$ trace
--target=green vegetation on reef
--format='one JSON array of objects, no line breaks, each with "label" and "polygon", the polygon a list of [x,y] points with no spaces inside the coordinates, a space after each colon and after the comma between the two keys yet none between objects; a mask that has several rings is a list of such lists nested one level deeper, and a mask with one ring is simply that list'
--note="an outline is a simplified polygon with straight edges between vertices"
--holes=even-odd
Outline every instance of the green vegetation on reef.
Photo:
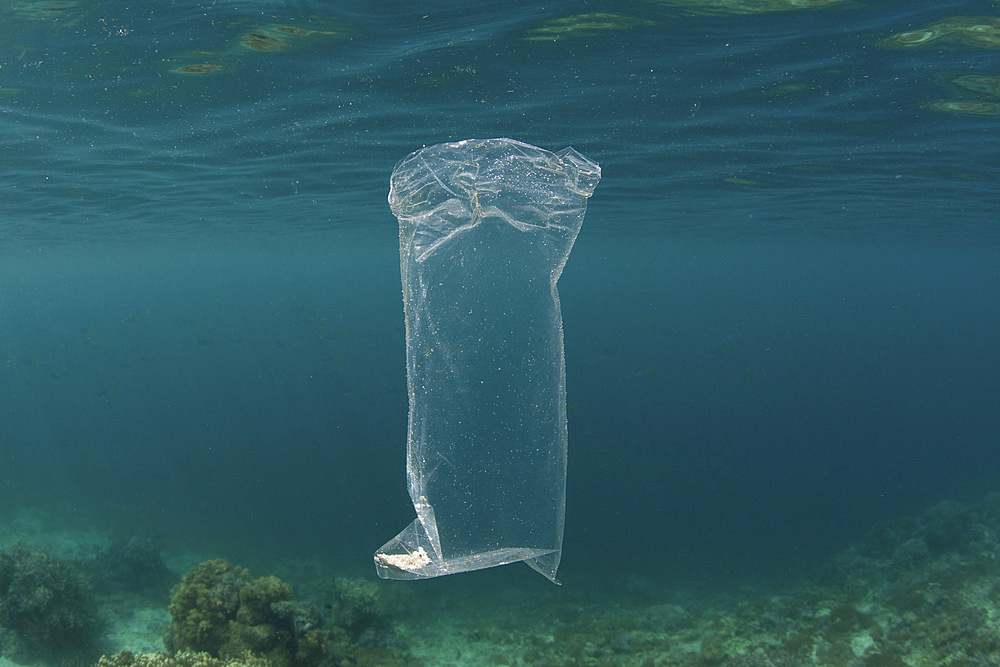
[{"label": "green vegetation on reef", "polygon": [[169,608],[173,623],[166,644],[169,649],[203,651],[215,657],[230,659],[239,658],[248,652],[265,657],[273,664],[282,667],[300,664],[296,659],[298,644],[311,632],[320,632],[313,627],[319,622],[317,613],[308,607],[295,608],[291,587],[275,577],[263,577],[253,581],[247,570],[220,559],[204,562],[190,571],[173,591]]},{"label": "green vegetation on reef", "polygon": [[384,623],[378,592],[378,588],[375,582],[361,579],[342,577],[338,577],[334,579],[333,591],[336,602],[334,618],[336,624],[346,629],[355,640],[360,634],[370,628],[377,627]]},{"label": "green vegetation on reef", "polygon": [[1000,18],[989,16],[953,16],[927,25],[918,29],[894,34],[882,41],[882,46],[908,49],[927,46],[933,43],[936,48],[944,44],[986,49],[1000,49]]},{"label": "green vegetation on reef", "polygon": [[604,33],[608,31],[623,30],[638,26],[654,25],[652,21],[618,14],[597,12],[599,13],[589,13],[551,19],[543,26],[530,30],[522,39],[529,41],[555,41],[565,39],[583,37]]},{"label": "green vegetation on reef", "polygon": [[92,660],[96,655],[96,644],[100,634],[101,626],[91,584],[73,564],[53,556],[40,548],[19,543],[0,551],[0,645],[4,656],[19,662],[43,661],[50,664],[71,665]]},{"label": "green vegetation on reef", "polygon": [[845,0],[652,0],[655,4],[683,9],[692,14],[756,14],[787,11],[817,9],[840,3]]},{"label": "green vegetation on reef", "polygon": [[[166,642],[168,650],[175,653],[174,661],[184,652],[201,652],[215,659],[233,662],[261,659],[275,667],[304,667],[323,664],[386,665],[401,664],[405,651],[394,642],[377,640],[379,633],[385,635],[388,624],[382,617],[376,588],[371,582],[338,578],[335,588],[338,602],[333,624],[325,624],[318,611],[310,605],[294,600],[291,586],[272,575],[253,579],[245,569],[220,559],[204,562],[192,569],[174,589],[169,607],[172,623]],[[119,653],[105,664],[120,666],[145,663],[127,662],[134,659]],[[366,637],[364,647],[357,642],[363,633]]]}]

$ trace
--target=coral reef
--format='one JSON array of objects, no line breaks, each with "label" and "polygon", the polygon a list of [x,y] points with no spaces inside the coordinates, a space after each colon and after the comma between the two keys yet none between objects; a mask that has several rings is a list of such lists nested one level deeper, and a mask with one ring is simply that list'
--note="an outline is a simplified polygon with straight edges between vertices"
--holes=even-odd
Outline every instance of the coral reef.
[{"label": "coral reef", "polygon": [[[973,505],[943,500],[920,514],[874,525],[863,542],[840,552],[814,576],[797,583],[724,592],[660,587],[648,572],[626,574],[610,596],[579,587],[553,591],[482,588],[440,590],[381,584],[373,580],[330,576],[320,568],[306,576],[295,568],[284,568],[311,605],[295,597],[291,585],[275,576],[251,577],[249,571],[220,559],[195,566],[172,591],[167,652],[123,652],[101,658],[97,667],[304,667],[478,664],[717,667],[789,667],[797,665],[902,667],[920,665],[966,666],[1000,663],[1000,494],[991,494]],[[75,667],[93,655],[99,628],[89,585],[76,567],[36,548],[19,545],[0,551],[0,653],[7,658],[62,667]],[[87,568],[104,581],[99,602],[106,607],[131,604],[143,571],[156,573],[159,559],[149,544],[131,540],[104,550]],[[149,644],[134,650],[155,651]]]},{"label": "coral reef", "polygon": [[334,623],[346,629],[355,641],[368,630],[377,631],[384,622],[384,616],[382,615],[378,588],[375,582],[356,578],[336,577],[333,584],[333,590],[335,602]]},{"label": "coral reef", "polygon": [[176,578],[165,565],[159,550],[152,540],[133,537],[117,541],[98,552],[93,560],[81,565],[91,578],[97,591],[104,593],[124,592],[137,594],[155,600],[166,599]]},{"label": "coral reef", "polygon": [[174,589],[169,607],[173,625],[165,642],[170,651],[198,651],[220,660],[240,660],[249,655],[266,660],[272,667],[304,667],[323,664],[385,665],[402,664],[403,647],[373,643],[363,644],[360,640],[374,628],[388,626],[381,614],[374,585],[360,580],[337,579],[338,603],[334,624],[326,627],[318,611],[310,605],[294,600],[291,586],[272,575],[253,579],[246,570],[223,560],[211,560],[195,566]]},{"label": "coral reef", "polygon": [[[252,579],[247,571],[224,560],[212,560],[199,565],[189,572],[174,590],[169,608],[172,619],[171,631],[166,643],[171,650],[187,649],[206,652],[212,656],[225,659],[236,659],[248,653],[266,658],[277,667],[288,667],[301,664],[299,644],[314,646],[317,614],[313,610],[293,602],[291,586],[272,576]],[[305,651],[310,662],[324,658],[323,651]]]},{"label": "coral reef", "polygon": [[97,607],[90,583],[74,565],[51,555],[40,548],[18,543],[0,552],[0,643],[4,656],[22,662],[45,661],[51,663],[68,665],[96,657],[96,646],[101,628]]},{"label": "coral reef", "polygon": [[220,659],[203,652],[181,651],[172,656],[161,652],[153,653],[136,654],[128,651],[123,651],[111,656],[102,656],[97,663],[97,667],[272,667],[272,663],[265,658],[249,654],[236,658]]},{"label": "coral reef", "polygon": [[[302,568],[287,566],[283,569],[311,604],[296,598],[290,585],[276,576],[251,577],[249,571],[220,559],[195,566],[173,590],[166,652],[155,653],[157,642],[101,658],[97,667],[301,667],[478,664],[716,667],[789,667],[796,665],[899,667],[921,665],[966,666],[1000,663],[1000,494],[991,494],[973,505],[943,500],[920,514],[874,525],[863,542],[840,552],[814,576],[797,583],[724,592],[660,586],[649,572],[630,572],[607,594],[579,587],[548,591],[482,588],[408,587],[355,578],[330,576],[321,566],[306,574]],[[0,552],[0,653],[6,659],[62,667],[93,664],[100,627],[91,587],[76,565],[20,543]],[[150,543],[132,539],[109,547],[81,566],[101,582],[97,590],[105,616],[117,605],[131,610],[144,581],[162,571],[162,562]]]},{"label": "coral reef", "polygon": [[187,649],[204,652],[217,656],[230,635],[229,621],[235,621],[240,604],[240,590],[253,582],[245,569],[234,566],[224,560],[211,560],[198,565],[188,573],[173,591],[168,609],[172,618],[171,632],[166,641],[167,647],[173,650]]},{"label": "coral reef", "polygon": [[970,666],[1000,665],[1000,494],[990,494],[974,505],[942,500],[921,514],[876,525],[864,541],[836,555],[825,569],[799,583],[763,586],[725,593],[659,587],[652,578],[634,573],[609,597],[567,587],[555,598],[529,591],[481,591],[459,604],[424,593],[408,611],[397,615],[394,630],[407,640],[413,659],[424,664],[508,664],[558,666],[785,667],[815,665],[826,667],[914,667],[920,665]]}]

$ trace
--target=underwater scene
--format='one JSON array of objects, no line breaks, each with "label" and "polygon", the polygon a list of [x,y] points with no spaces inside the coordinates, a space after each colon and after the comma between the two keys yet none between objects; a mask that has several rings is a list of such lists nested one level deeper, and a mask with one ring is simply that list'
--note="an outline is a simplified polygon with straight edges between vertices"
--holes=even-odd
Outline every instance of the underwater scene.
[{"label": "underwater scene", "polygon": [[407,3],[390,0],[196,0],[158,4],[102,0],[4,0],[0,15],[0,667],[682,666],[687,667],[1000,665],[1000,3],[995,0],[587,0]]}]

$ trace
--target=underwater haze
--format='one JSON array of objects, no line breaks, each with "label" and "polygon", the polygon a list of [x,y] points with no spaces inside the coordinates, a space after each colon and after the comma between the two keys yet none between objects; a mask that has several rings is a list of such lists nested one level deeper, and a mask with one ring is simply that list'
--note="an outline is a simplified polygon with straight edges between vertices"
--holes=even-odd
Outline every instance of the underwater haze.
[{"label": "underwater haze", "polygon": [[[394,164],[423,146],[472,138],[508,137],[556,152],[569,145],[601,166],[602,175],[559,283],[564,331],[569,442],[561,589],[521,566],[385,586],[415,595],[515,587],[554,597],[584,590],[612,606],[626,589],[730,593],[750,584],[784,586],[810,574],[881,526],[947,501],[975,503],[1000,488],[1000,158],[1000,3],[987,1],[679,0],[496,3],[227,0],[175,3],[20,0],[0,6],[0,520],[40,511],[52,524],[98,525],[110,535],[150,536],[168,552],[224,557],[266,575],[275,563],[318,562],[329,572],[374,579],[373,552],[414,517],[406,483],[407,389],[398,225],[385,200]],[[627,664],[638,646],[617,638],[605,664]]]}]

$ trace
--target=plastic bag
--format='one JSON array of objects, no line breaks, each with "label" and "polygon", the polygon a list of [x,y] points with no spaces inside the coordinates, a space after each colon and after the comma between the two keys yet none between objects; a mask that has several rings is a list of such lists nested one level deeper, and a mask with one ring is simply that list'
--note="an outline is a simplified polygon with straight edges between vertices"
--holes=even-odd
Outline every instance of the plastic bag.
[{"label": "plastic bag", "polygon": [[407,478],[417,519],[375,554],[378,576],[390,579],[421,579],[523,561],[554,582],[560,560],[564,520],[567,441],[566,398],[562,324],[556,284],[584,219],[587,201],[600,179],[600,166],[570,148],[554,153],[510,139],[466,140],[427,147],[404,158],[393,171],[388,201],[400,224],[400,251],[406,332],[409,403]]}]

